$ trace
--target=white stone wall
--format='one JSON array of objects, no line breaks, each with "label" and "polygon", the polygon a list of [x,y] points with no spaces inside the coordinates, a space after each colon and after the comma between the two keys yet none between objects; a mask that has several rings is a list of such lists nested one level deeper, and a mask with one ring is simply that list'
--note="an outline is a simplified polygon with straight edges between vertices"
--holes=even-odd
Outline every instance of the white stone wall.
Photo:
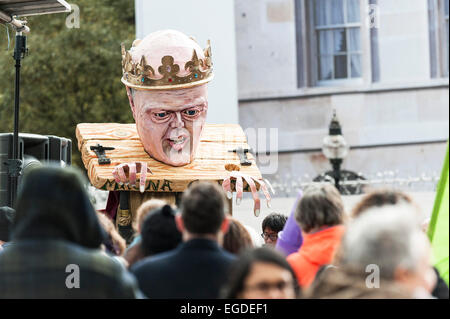
[{"label": "white stone wall", "polygon": [[380,70],[381,82],[410,82],[425,81],[430,78],[428,18],[427,11],[427,1],[423,0],[379,0],[379,30]]},{"label": "white stone wall", "polygon": [[296,53],[294,7],[294,0],[235,0],[235,6],[237,49],[238,73],[239,97],[281,96],[291,93],[296,87]]},{"label": "white stone wall", "polygon": [[241,103],[240,108],[240,123],[244,129],[251,128],[278,128],[278,151],[291,151],[320,148],[322,144],[323,137],[328,134],[328,128],[334,108],[343,128],[343,134],[350,146],[368,146],[404,143],[417,143],[448,139],[449,121],[449,101],[448,88],[434,88],[428,89],[366,93],[331,94],[318,97],[306,97],[278,100],[265,100]]}]

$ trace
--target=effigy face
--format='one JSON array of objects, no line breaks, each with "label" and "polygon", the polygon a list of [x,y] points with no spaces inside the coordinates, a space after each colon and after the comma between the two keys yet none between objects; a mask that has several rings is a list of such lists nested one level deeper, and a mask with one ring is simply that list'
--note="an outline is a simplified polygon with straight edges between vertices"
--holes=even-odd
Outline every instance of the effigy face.
[{"label": "effigy face", "polygon": [[146,152],[155,159],[167,164],[174,166],[180,166],[188,164],[194,159],[195,153],[199,144],[200,136],[206,120],[208,104],[207,97],[207,85],[202,85],[193,88],[167,91],[135,91],[133,98],[134,107],[132,107],[133,115],[136,123],[137,131]]},{"label": "effigy face", "polygon": [[195,40],[178,31],[170,30],[162,30],[150,34],[142,40],[136,40],[131,49],[127,51],[122,47],[122,59],[123,76],[122,81],[126,86],[131,107],[139,136],[146,152],[154,159],[173,166],[182,166],[188,164],[194,159],[206,118],[208,105],[207,96],[207,83],[213,78],[210,45],[203,51]]}]

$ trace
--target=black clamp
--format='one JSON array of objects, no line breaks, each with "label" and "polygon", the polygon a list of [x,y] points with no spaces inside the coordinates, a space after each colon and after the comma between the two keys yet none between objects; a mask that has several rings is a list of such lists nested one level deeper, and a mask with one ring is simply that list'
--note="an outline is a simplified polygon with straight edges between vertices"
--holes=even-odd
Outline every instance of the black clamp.
[{"label": "black clamp", "polygon": [[93,151],[94,151],[98,158],[98,161],[99,165],[104,165],[112,163],[110,159],[106,157],[105,151],[109,150],[113,150],[116,148],[112,147],[103,147],[102,145],[98,144],[96,146],[92,146],[89,148]]},{"label": "black clamp", "polygon": [[252,150],[250,149],[245,149],[241,147],[237,147],[239,148],[232,150],[227,151],[236,153],[239,157],[240,161],[240,164],[243,166],[251,166],[252,164],[252,162],[248,159],[247,154],[248,153],[250,152],[251,154]]}]

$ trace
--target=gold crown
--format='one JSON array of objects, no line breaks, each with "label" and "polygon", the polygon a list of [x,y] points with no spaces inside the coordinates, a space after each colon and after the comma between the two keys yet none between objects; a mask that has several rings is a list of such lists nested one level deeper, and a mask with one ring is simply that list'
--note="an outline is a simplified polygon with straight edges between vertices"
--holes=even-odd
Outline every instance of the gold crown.
[{"label": "gold crown", "polygon": [[140,90],[162,90],[186,88],[197,86],[208,82],[213,78],[210,41],[208,39],[208,45],[204,51],[205,59],[199,59],[195,49],[193,49],[193,54],[191,60],[184,64],[184,69],[190,72],[184,76],[177,76],[180,70],[180,66],[174,63],[174,58],[168,55],[161,58],[162,65],[158,67],[158,72],[163,77],[157,78],[154,70],[152,66],[148,65],[145,56],[142,56],[139,63],[133,63],[130,51],[125,50],[124,44],[122,44],[122,62],[123,76],[121,81],[128,87]]}]

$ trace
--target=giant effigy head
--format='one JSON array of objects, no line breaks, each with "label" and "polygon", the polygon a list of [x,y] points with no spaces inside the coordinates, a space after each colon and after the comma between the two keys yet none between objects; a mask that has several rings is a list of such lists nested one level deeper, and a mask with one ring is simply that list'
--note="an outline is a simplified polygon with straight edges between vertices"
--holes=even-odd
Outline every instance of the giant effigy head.
[{"label": "giant effigy head", "polygon": [[146,152],[154,159],[173,166],[180,166],[188,164],[194,159],[206,118],[208,106],[207,91],[207,83],[213,78],[210,44],[204,51],[194,39],[180,32],[172,30],[164,30],[152,33],[141,40],[135,40],[131,49],[127,52],[122,45],[122,62],[123,74],[122,81],[126,86],[131,108],[139,136]]}]

